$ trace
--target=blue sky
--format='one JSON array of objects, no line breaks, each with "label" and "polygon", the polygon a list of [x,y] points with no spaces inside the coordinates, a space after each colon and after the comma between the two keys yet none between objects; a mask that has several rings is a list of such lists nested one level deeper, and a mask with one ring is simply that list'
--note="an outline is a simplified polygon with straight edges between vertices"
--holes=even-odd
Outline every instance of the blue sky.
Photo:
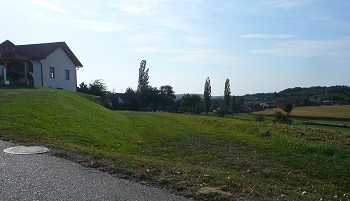
[{"label": "blue sky", "polygon": [[210,77],[213,95],[223,95],[225,79],[230,78],[232,95],[240,95],[261,92],[277,92],[290,87],[328,86],[333,85],[350,85],[350,1],[346,0],[153,0],[49,0],[13,0],[11,1],[1,1],[2,15],[0,19],[0,40],[4,41],[8,39],[16,44],[26,44],[65,41],[84,65],[78,72],[78,83],[83,82],[89,83],[96,79],[102,79],[111,91],[124,92],[127,87],[137,88],[138,72],[140,61],[146,59],[149,70],[150,85],[157,87],[164,85],[172,85],[176,93],[203,93],[206,78]]}]

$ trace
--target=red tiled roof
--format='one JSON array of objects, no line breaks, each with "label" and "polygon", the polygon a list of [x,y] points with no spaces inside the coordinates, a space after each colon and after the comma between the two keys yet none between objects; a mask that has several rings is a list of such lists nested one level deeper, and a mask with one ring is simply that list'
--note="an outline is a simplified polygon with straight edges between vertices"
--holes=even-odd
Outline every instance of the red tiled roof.
[{"label": "red tiled roof", "polygon": [[71,59],[75,66],[80,67],[84,67],[65,42],[54,42],[52,43],[33,44],[23,45],[19,45],[15,46],[15,50],[16,54],[18,54],[22,56],[32,60],[39,59],[44,59],[54,51],[59,48],[62,48],[67,55]]}]

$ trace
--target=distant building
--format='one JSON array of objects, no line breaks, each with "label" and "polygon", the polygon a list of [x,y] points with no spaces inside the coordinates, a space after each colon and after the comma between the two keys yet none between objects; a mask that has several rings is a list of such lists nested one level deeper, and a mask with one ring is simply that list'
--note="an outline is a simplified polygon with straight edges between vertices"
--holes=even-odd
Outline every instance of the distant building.
[{"label": "distant building", "polygon": [[268,101],[260,104],[263,109],[267,109],[274,108],[276,107],[276,103],[273,101]]},{"label": "distant building", "polygon": [[117,101],[117,102],[115,105],[115,109],[122,110],[137,110],[139,109],[137,95],[134,93],[115,93],[114,96]]},{"label": "distant building", "polygon": [[83,66],[65,42],[59,42],[35,44],[23,45],[14,45],[11,41],[7,40],[0,44],[0,85],[24,84],[27,85],[49,87],[73,91],[76,91],[77,83],[77,75],[76,71]]},{"label": "distant building", "polygon": [[334,103],[331,101],[322,101],[322,105],[332,105]]}]

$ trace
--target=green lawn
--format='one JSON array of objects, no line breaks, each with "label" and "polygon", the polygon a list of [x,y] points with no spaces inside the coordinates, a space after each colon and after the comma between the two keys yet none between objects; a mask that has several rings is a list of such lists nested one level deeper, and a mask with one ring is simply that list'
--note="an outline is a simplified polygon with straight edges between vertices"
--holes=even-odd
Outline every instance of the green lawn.
[{"label": "green lawn", "polygon": [[[106,169],[111,172],[122,174],[141,181],[145,185],[156,184],[187,197],[211,200],[216,199],[228,200],[242,198],[246,200],[321,200],[331,200],[337,198],[347,199],[350,192],[350,135],[347,131],[330,130],[298,126],[291,126],[242,120],[233,118],[221,118],[164,113],[150,113],[123,111],[114,112],[104,108],[97,104],[93,97],[66,91],[41,88],[37,89],[0,89],[0,136],[4,139],[19,139],[27,141],[44,143],[109,160],[112,165]],[[202,193],[206,189],[208,193]]]}]

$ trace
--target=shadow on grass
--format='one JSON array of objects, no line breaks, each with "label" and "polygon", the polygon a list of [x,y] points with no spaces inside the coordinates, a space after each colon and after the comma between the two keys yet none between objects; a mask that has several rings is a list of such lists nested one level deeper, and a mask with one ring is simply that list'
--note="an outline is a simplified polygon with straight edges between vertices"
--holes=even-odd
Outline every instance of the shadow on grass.
[{"label": "shadow on grass", "polygon": [[29,85],[24,85],[16,84],[14,85],[0,85],[0,89],[37,89],[37,87]]}]

